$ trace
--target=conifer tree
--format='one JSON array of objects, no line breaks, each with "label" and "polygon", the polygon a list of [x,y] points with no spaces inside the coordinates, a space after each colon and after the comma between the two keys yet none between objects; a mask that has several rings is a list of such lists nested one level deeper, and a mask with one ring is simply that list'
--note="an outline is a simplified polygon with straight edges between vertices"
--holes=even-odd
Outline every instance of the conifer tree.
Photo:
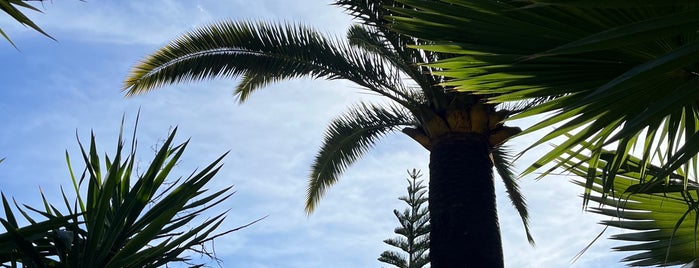
[{"label": "conifer tree", "polygon": [[408,171],[409,175],[407,190],[409,195],[398,198],[409,205],[402,213],[397,210],[393,211],[401,226],[393,231],[400,236],[385,240],[384,243],[401,249],[404,253],[393,251],[384,251],[381,255],[378,260],[382,262],[390,264],[400,268],[422,268],[429,264],[429,242],[430,226],[429,221],[430,217],[428,209],[426,205],[427,199],[427,193],[426,186],[422,185],[422,180],[417,179],[421,177],[420,170],[413,169],[412,171]]}]

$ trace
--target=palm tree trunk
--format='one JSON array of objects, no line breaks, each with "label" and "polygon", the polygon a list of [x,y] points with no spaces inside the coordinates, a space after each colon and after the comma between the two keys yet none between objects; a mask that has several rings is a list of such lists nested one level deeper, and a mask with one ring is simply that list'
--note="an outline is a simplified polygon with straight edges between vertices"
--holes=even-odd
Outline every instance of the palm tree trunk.
[{"label": "palm tree trunk", "polygon": [[495,201],[494,182],[489,146],[486,139],[479,135],[469,135],[459,134],[433,141],[430,160],[429,208],[431,214],[430,255],[431,268],[477,267],[503,267],[503,255]]}]

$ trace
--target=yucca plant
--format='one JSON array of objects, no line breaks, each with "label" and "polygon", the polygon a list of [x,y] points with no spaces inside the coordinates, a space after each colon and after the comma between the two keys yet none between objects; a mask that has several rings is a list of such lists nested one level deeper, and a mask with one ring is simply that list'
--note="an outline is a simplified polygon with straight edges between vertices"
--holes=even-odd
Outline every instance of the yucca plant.
[{"label": "yucca plant", "polygon": [[[184,179],[168,180],[170,173],[180,159],[188,143],[174,144],[175,128],[159,148],[150,164],[141,173],[136,165],[136,146],[135,131],[129,150],[124,154],[124,142],[120,133],[115,155],[100,158],[93,134],[87,150],[78,139],[85,167],[80,177],[75,175],[68,152],[66,158],[76,196],[72,202],[62,190],[64,212],[41,195],[44,207],[40,210],[26,205],[20,206],[15,203],[15,207],[30,224],[21,228],[7,200],[2,196],[6,219],[0,219],[7,232],[0,235],[0,263],[7,267],[17,267],[19,263],[24,267],[160,267],[172,262],[191,262],[187,252],[205,255],[214,259],[213,254],[203,249],[203,244],[221,236],[249,225],[220,232],[215,232],[224,220],[225,211],[202,221],[194,220],[231,196],[230,187],[213,192],[203,187],[219,172],[223,155],[201,170],[193,173]],[[38,213],[43,221],[35,220],[28,212]],[[202,265],[189,263],[195,267]]]},{"label": "yucca plant", "polygon": [[[23,25],[27,26],[44,35],[49,38],[54,39],[44,31],[36,24],[25,15],[21,11],[18,7],[27,9],[32,11],[41,12],[40,10],[33,6],[25,2],[29,0],[0,0],[0,9],[12,18]],[[16,46],[5,32],[0,28],[0,34],[12,45],[16,48]],[[37,1],[43,1],[41,0],[34,0]]]}]

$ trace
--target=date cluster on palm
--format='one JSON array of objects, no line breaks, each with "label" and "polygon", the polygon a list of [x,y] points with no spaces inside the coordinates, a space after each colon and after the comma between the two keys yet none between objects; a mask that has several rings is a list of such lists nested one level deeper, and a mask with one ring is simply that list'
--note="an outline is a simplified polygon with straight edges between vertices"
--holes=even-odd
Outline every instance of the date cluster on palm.
[{"label": "date cluster on palm", "polygon": [[489,106],[481,103],[478,103],[467,108],[459,108],[447,109],[442,114],[438,114],[428,109],[423,110],[421,114],[422,128],[414,128],[408,127],[401,130],[406,134],[419,143],[428,150],[431,150],[431,145],[433,140],[456,135],[480,136],[486,139],[491,148],[502,143],[511,137],[521,132],[520,127],[510,127],[503,125],[503,121],[510,113],[510,111],[504,110],[496,110]]}]

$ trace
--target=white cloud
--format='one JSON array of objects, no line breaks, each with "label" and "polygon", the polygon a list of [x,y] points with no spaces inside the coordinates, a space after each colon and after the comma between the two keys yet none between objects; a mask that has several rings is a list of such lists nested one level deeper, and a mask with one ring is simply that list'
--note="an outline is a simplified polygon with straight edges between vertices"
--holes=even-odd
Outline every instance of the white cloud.
[{"label": "white cloud", "polygon": [[[0,73],[0,80],[9,82],[0,86],[0,117],[6,130],[0,134],[0,157],[8,157],[0,166],[0,188],[8,194],[25,193],[28,184],[31,190],[17,201],[37,200],[34,185],[42,185],[46,193],[58,195],[56,184],[69,185],[63,157],[66,148],[78,159],[74,137],[76,127],[84,142],[89,136],[89,130],[94,129],[103,151],[113,150],[119,120],[125,112],[129,127],[139,107],[142,112],[139,134],[142,162],[150,159],[149,147],[165,135],[169,127],[179,125],[179,141],[192,138],[177,172],[183,175],[202,167],[227,150],[231,150],[224,167],[210,187],[218,189],[232,184],[237,192],[221,208],[231,208],[226,226],[235,227],[266,215],[268,219],[218,240],[216,248],[226,267],[383,267],[376,259],[382,251],[391,248],[380,242],[392,236],[397,223],[391,211],[404,205],[396,199],[405,193],[406,169],[419,168],[427,175],[428,152],[401,135],[389,136],[345,173],[339,182],[329,190],[313,215],[307,218],[303,210],[307,173],[328,122],[360,99],[377,100],[348,83],[336,81],[299,80],[277,84],[258,92],[245,105],[237,105],[231,95],[236,81],[222,79],[210,82],[172,86],[144,96],[123,99],[119,87],[130,66],[158,46],[196,25],[223,18],[238,18],[301,21],[342,36],[348,20],[337,8],[318,1],[187,1],[159,0],[114,2],[100,1],[64,1],[47,4],[45,12],[32,17],[60,40],[58,44],[31,43],[41,37],[10,27],[24,53],[2,51],[5,61],[17,67]],[[572,257],[588,243],[601,228],[594,223],[599,219],[581,211],[578,189],[561,176],[536,182],[531,178],[521,179],[522,189],[530,205],[533,232],[538,243],[535,249],[528,245],[518,216],[498,183],[498,202],[507,267],[567,267]],[[572,267],[608,267],[616,264],[620,256],[609,253],[609,242],[604,239]],[[518,164],[520,169],[537,156],[535,152],[524,156]],[[536,136],[526,136],[514,144],[530,144]]]},{"label": "white cloud", "polygon": [[[40,8],[44,13],[29,11],[25,14],[49,34],[60,41],[81,40],[102,43],[152,45],[162,45],[185,32],[214,21],[225,19],[241,20],[294,21],[316,26],[323,32],[334,32],[343,35],[350,18],[341,15],[340,9],[329,7],[329,3],[320,3],[314,0],[298,1],[238,1],[234,0],[222,1],[193,1],[154,0],[150,1],[121,1],[117,2],[101,1],[66,1],[46,3]],[[0,19],[0,25],[21,48],[25,38],[37,38],[41,35],[3,16]]]}]

